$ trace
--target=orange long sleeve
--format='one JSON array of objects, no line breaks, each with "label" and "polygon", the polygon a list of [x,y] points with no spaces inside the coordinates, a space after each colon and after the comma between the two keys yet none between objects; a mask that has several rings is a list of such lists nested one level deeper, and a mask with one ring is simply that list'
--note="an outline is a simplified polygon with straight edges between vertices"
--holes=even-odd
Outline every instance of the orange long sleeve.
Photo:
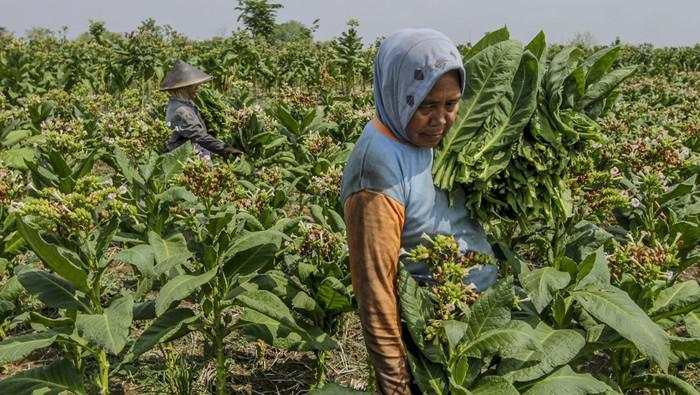
[{"label": "orange long sleeve", "polygon": [[410,394],[410,383],[411,377],[407,366],[406,355],[401,336],[401,326],[396,285],[402,230],[404,222],[404,207],[392,198],[380,193],[364,190],[349,196],[345,203],[345,219],[347,226],[350,264],[353,288],[359,305],[359,312],[367,348],[375,370],[379,389],[382,394]]}]

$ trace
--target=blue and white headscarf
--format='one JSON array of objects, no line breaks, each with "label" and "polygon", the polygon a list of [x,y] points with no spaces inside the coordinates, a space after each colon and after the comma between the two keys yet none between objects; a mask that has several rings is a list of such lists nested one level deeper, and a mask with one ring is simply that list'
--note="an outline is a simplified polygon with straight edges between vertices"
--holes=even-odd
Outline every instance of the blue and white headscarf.
[{"label": "blue and white headscarf", "polygon": [[431,29],[401,29],[383,40],[376,57],[374,68],[374,91],[375,105],[379,119],[403,142],[408,142],[406,128],[417,108],[425,98],[441,76],[450,71],[455,70],[459,71],[461,91],[464,92],[465,72],[460,54],[453,42],[446,35]]}]

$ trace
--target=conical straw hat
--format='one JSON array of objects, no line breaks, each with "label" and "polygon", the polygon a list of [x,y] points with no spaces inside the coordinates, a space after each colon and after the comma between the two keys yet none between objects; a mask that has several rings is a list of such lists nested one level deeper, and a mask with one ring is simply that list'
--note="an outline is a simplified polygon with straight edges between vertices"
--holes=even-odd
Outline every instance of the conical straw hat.
[{"label": "conical straw hat", "polygon": [[211,80],[213,77],[207,74],[193,66],[181,60],[177,60],[172,69],[168,72],[163,81],[160,88],[162,90],[167,90],[179,88],[191,85],[198,84]]}]

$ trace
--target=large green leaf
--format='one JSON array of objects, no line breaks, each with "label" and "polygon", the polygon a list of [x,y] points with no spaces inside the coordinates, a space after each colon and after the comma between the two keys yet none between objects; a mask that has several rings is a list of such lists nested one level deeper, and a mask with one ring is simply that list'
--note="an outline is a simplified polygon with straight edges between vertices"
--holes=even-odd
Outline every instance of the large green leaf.
[{"label": "large green leaf", "polygon": [[135,303],[133,311],[133,320],[136,321],[150,320],[156,318],[155,307],[155,300],[145,300],[141,302]]},{"label": "large green leaf", "polygon": [[499,354],[504,356],[516,354],[524,349],[540,350],[541,348],[532,334],[532,327],[521,321],[511,321],[502,327],[488,330],[483,330],[476,336],[465,336],[462,341],[458,346],[454,354],[460,357],[469,356],[469,357],[482,358],[495,354]]},{"label": "large green leaf", "polygon": [[434,310],[433,303],[430,298],[427,291],[419,286],[408,271],[400,264],[397,282],[397,286],[400,303],[401,315],[406,324],[413,341],[417,344],[419,348],[424,349],[425,345],[424,334],[429,320],[433,318]]},{"label": "large green leaf", "polygon": [[622,336],[634,343],[641,352],[649,357],[665,370],[667,369],[671,352],[669,340],[665,332],[647,316],[645,312],[623,291],[612,286],[605,288],[590,288],[574,291],[570,294],[583,308],[587,312],[598,320],[604,323],[616,331]]},{"label": "large green leaf", "polygon": [[542,348],[542,353],[532,350],[527,350],[516,354],[502,363],[499,372],[511,381],[523,382],[537,379],[551,372],[560,366],[567,364],[574,359],[586,343],[586,339],[579,333],[573,330],[553,330],[541,321],[535,329],[535,336]]},{"label": "large green leaf", "polygon": [[[541,31],[526,45],[525,49],[529,51],[541,62],[543,61],[543,55],[545,55],[547,49],[546,44],[545,32]],[[539,71],[540,75],[544,73],[544,67],[541,67]]]},{"label": "large green leaf", "polygon": [[345,286],[341,281],[334,277],[328,277],[323,279],[318,289],[316,296],[316,300],[328,311],[338,311],[336,312],[348,311],[352,306],[351,297],[348,293]]},{"label": "large green leaf", "polygon": [[700,307],[700,287],[696,280],[689,280],[684,282],[675,284],[674,286],[664,289],[660,292],[652,307],[649,311],[649,315],[655,320],[666,318],[687,313]]},{"label": "large green leaf", "polygon": [[131,362],[160,343],[175,340],[180,334],[184,334],[183,328],[188,325],[194,322],[197,318],[195,314],[192,310],[184,308],[173,308],[154,320],[151,324],[140,336],[134,343],[124,359],[125,363]]},{"label": "large green leaf", "polygon": [[36,159],[36,152],[33,148],[25,147],[16,147],[4,150],[0,150],[0,162],[5,163],[8,167],[20,170],[27,170],[27,166],[25,162],[29,163],[33,163]]},{"label": "large green leaf", "polygon": [[186,143],[181,145],[174,150],[158,157],[159,164],[162,176],[161,182],[164,184],[168,182],[172,177],[180,173],[184,165],[186,160],[193,151],[191,142],[187,141]]},{"label": "large green leaf", "polygon": [[[556,53],[549,64],[543,80],[543,94],[545,95],[547,107],[551,115],[558,112],[563,100],[563,86],[565,81],[578,65],[578,61],[582,54],[581,50],[576,47],[571,46],[563,49]],[[560,127],[561,122],[553,126]]]},{"label": "large green leaf", "polygon": [[178,201],[184,201],[192,203],[196,202],[198,200],[194,194],[183,187],[178,186],[174,186],[169,188],[163,192],[155,195],[154,196],[155,199],[164,203],[168,203]]},{"label": "large green leaf", "polygon": [[84,299],[76,294],[75,288],[65,280],[51,273],[43,271],[29,270],[16,275],[19,281],[25,289],[36,296],[49,307],[71,309],[86,312],[90,312],[90,307]]},{"label": "large green leaf", "polygon": [[574,372],[568,365],[561,368],[547,377],[537,382],[524,393],[526,395],[537,395],[541,394],[545,395],[556,394],[578,395],[595,394],[599,394],[605,392],[612,392],[612,389],[606,384],[596,379],[589,374],[581,374]]},{"label": "large green leaf", "polygon": [[125,262],[130,264],[137,268],[142,275],[148,277],[154,277],[155,275],[154,269],[155,265],[155,255],[151,245],[142,244],[120,251],[113,259]]},{"label": "large green leaf", "polygon": [[79,267],[79,263],[74,262],[67,258],[62,252],[60,248],[55,245],[45,242],[34,228],[26,224],[19,218],[17,224],[18,229],[37,256],[41,259],[44,264],[56,273],[71,283],[78,289],[82,291],[87,291],[87,273]]},{"label": "large green leaf", "polygon": [[127,155],[122,149],[118,148],[114,152],[114,161],[119,172],[130,184],[133,184],[134,182],[139,176],[137,169],[133,167]]},{"label": "large green leaf", "polygon": [[77,370],[69,360],[60,360],[47,366],[31,369],[12,376],[0,382],[0,393],[4,394],[21,395],[40,395],[73,393],[81,395],[87,393]]},{"label": "large green leaf", "polygon": [[17,336],[5,339],[0,344],[0,366],[12,362],[19,360],[25,357],[35,350],[47,347],[54,343],[57,337],[56,333],[48,332],[41,332],[39,333]]},{"label": "large green leaf", "polygon": [[248,275],[262,269],[273,262],[275,254],[279,248],[284,237],[283,233],[273,230],[264,230],[266,231],[251,232],[239,238],[227,252],[223,255],[224,269],[227,277]]},{"label": "large green leaf", "polygon": [[694,193],[699,187],[697,180],[697,175],[693,175],[679,183],[675,184],[658,198],[658,203],[664,207],[668,207],[670,208],[692,202],[691,198]]},{"label": "large green leaf", "polygon": [[472,340],[476,339],[483,333],[494,329],[503,328],[510,320],[510,312],[514,301],[513,278],[509,277],[498,282],[481,295],[471,309],[469,317],[465,320],[468,326],[467,331],[467,337]]},{"label": "large green leaf", "polygon": [[446,190],[451,190],[454,181],[457,156],[464,149],[465,145],[474,141],[482,125],[507,92],[511,91],[511,84],[520,62],[523,51],[521,44],[512,40],[506,40],[490,46],[478,53],[465,64],[466,74],[466,86],[459,112],[458,119],[442,140],[433,168],[434,180],[439,187]]},{"label": "large green leaf", "polygon": [[24,129],[17,129],[19,130],[14,130],[6,134],[3,139],[1,143],[3,147],[10,147],[14,145],[32,135],[32,131]]},{"label": "large green leaf", "polygon": [[700,263],[700,248],[698,247],[700,244],[700,221],[696,220],[694,222],[686,221],[678,221],[672,226],[671,233],[679,236],[678,244],[679,246],[679,254],[682,258],[681,267],[686,268]]},{"label": "large green leaf", "polygon": [[684,321],[686,329],[689,335],[693,337],[700,338],[700,312],[694,311],[689,313],[684,316]]},{"label": "large green leaf", "polygon": [[579,221],[573,228],[569,234],[567,234],[566,253],[567,256],[577,262],[582,261],[591,254],[596,252],[604,243],[614,236],[590,221]]},{"label": "large green leaf", "polygon": [[161,238],[157,233],[149,230],[148,235],[149,245],[151,246],[155,260],[154,275],[167,274],[173,268],[178,268],[185,264],[192,255],[188,249],[183,234],[177,234],[165,239]]},{"label": "large green leaf", "polygon": [[587,256],[580,264],[578,270],[575,289],[582,289],[588,287],[607,287],[610,283],[610,274],[604,250],[601,247],[593,253]]},{"label": "large green leaf", "polygon": [[620,51],[621,47],[619,46],[615,46],[613,47],[605,48],[598,51],[590,56],[581,63],[585,66],[590,66],[586,75],[586,86],[596,83],[610,70]]},{"label": "large green leaf", "polygon": [[134,303],[131,295],[127,295],[113,301],[109,307],[105,309],[102,314],[78,314],[75,325],[76,329],[80,335],[91,343],[115,355],[119,353],[125,346],[128,338],[129,332],[133,317],[133,307]]},{"label": "large green leaf", "polygon": [[444,336],[447,341],[448,350],[453,351],[462,340],[467,332],[468,325],[463,322],[455,320],[445,320],[440,322],[444,332]]},{"label": "large green leaf", "polygon": [[579,103],[579,108],[585,108],[593,104],[598,101],[603,99],[610,95],[613,90],[622,82],[634,74],[636,70],[636,67],[626,67],[618,69],[606,74],[598,81],[587,87],[586,91]]},{"label": "large green leaf", "polygon": [[447,393],[447,381],[440,364],[434,363],[419,355],[415,356],[408,352],[407,357],[413,378],[423,393],[428,394],[434,394],[438,395]]},{"label": "large green leaf", "polygon": [[486,48],[492,45],[508,40],[510,36],[508,29],[504,25],[504,27],[486,34],[475,44],[471,47],[463,59],[465,63],[474,56]]},{"label": "large green leaf", "polygon": [[296,281],[291,277],[278,270],[273,270],[257,275],[250,280],[243,282],[240,287],[236,288],[229,294],[229,298],[234,298],[244,292],[260,289],[270,291],[284,301],[287,305],[292,307],[298,311],[308,313],[313,317],[321,317],[325,314],[316,300],[307,294],[303,286]]},{"label": "large green leaf", "polygon": [[636,376],[631,379],[630,388],[641,388],[667,390],[671,390],[674,394],[681,395],[698,395],[700,392],[690,384],[679,378],[668,374],[644,374],[646,375]]},{"label": "large green leaf", "polygon": [[[520,138],[524,127],[529,121],[536,107],[539,82],[538,61],[531,52],[523,52],[520,64],[511,84],[511,89],[503,95],[478,136],[465,145],[459,157],[459,162],[464,164],[464,170],[457,175],[457,181],[465,183],[477,178],[481,181],[486,181],[504,169],[510,163],[512,147]],[[477,174],[472,174],[472,167],[476,167]]]},{"label": "large green leaf", "polygon": [[670,336],[671,348],[675,356],[681,361],[695,361],[700,360],[700,338],[689,338],[673,336]]},{"label": "large green leaf", "polygon": [[59,331],[63,330],[72,329],[74,325],[74,320],[70,317],[65,317],[51,318],[41,314],[41,313],[31,311],[29,314],[30,323],[34,324],[38,324],[51,329],[55,329]]},{"label": "large green leaf", "polygon": [[100,268],[105,266],[111,261],[105,255],[119,228],[119,218],[114,218],[103,225],[95,228],[90,235],[87,243],[88,247],[97,260]]},{"label": "large green leaf", "polygon": [[197,289],[212,280],[217,275],[218,267],[214,267],[209,271],[197,276],[189,275],[180,275],[175,277],[166,283],[160,291],[157,298],[155,307],[157,316],[162,315],[170,306],[174,302],[184,299]]},{"label": "large green leaf", "polygon": [[470,391],[474,395],[490,395],[494,394],[503,395],[519,395],[519,393],[515,387],[503,377],[493,376],[487,376],[480,380],[479,383]]},{"label": "large green leaf", "polygon": [[236,298],[237,303],[245,308],[237,324],[242,331],[251,337],[261,339],[277,347],[294,350],[317,351],[329,350],[337,347],[337,342],[318,328],[309,326],[296,322],[290,310],[279,298],[269,291],[261,290],[244,292]]},{"label": "large green leaf", "polygon": [[192,255],[188,249],[186,241],[182,234],[177,234],[165,239],[153,231],[148,231],[148,240],[153,250],[154,256],[157,264],[163,263],[175,256],[182,256],[189,257]]},{"label": "large green leaf", "polygon": [[0,286],[0,299],[8,301],[16,301],[18,297],[24,293],[25,291],[24,287],[21,284],[16,276],[13,276],[3,282],[5,283]]},{"label": "large green leaf", "polygon": [[521,283],[527,292],[538,313],[541,313],[552,300],[555,292],[566,287],[571,279],[569,273],[560,271],[550,267],[545,267],[521,274],[520,279]]}]

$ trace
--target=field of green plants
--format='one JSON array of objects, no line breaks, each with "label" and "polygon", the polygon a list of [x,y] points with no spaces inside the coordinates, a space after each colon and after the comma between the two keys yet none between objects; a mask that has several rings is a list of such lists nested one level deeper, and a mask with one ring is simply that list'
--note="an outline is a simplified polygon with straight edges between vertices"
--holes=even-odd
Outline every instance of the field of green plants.
[{"label": "field of green plants", "polygon": [[[97,22],[75,40],[49,33],[23,38],[0,34],[0,394],[67,393],[359,393],[375,389],[352,292],[339,191],[343,165],[365,123],[374,117],[371,68],[378,44],[363,46],[354,21],[333,41],[312,41],[309,30],[287,35],[254,26],[225,38],[194,41],[148,19],[130,34],[114,34]],[[402,270],[397,284],[403,319],[417,348],[409,356],[412,374],[424,394],[672,393],[697,394],[700,383],[700,178],[700,47],[654,48],[649,45],[563,46],[547,42],[545,33],[521,44],[500,28],[473,44],[460,45],[469,77],[459,121],[437,151],[434,172],[438,187],[467,190],[467,207],[487,230],[497,257],[460,256],[450,236],[435,237],[410,255],[433,268],[438,285],[422,289]],[[175,59],[184,59],[215,77],[200,92],[196,102],[212,134],[245,150],[242,158],[204,162],[187,145],[163,154],[169,132],[163,117],[168,98],[157,86]],[[499,282],[481,295],[460,282],[470,265],[493,260],[500,266]]]}]

